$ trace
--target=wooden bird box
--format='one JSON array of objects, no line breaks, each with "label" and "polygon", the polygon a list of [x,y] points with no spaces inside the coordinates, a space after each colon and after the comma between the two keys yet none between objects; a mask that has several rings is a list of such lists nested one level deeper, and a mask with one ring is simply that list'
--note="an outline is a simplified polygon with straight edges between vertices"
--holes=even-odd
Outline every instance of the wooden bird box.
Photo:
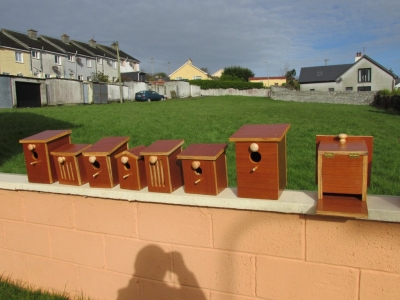
[{"label": "wooden bird box", "polygon": [[128,143],[129,137],[107,137],[100,140],[84,151],[83,152],[85,168],[87,174],[90,187],[107,188],[111,188],[119,183],[117,162],[114,156],[128,149]]},{"label": "wooden bird box", "polygon": [[54,162],[51,156],[50,152],[62,146],[70,143],[70,138],[71,130],[47,130],[42,132],[20,140],[19,142],[23,145],[23,149],[28,177],[28,181],[34,183],[55,183],[58,179]]},{"label": "wooden bird box", "polygon": [[184,180],[184,189],[186,193],[212,195],[216,195],[226,188],[228,183],[225,151],[227,147],[226,143],[222,144],[193,144],[188,147],[178,155],[178,159],[182,159],[182,165]]},{"label": "wooden bird box", "polygon": [[140,152],[146,147],[142,145],[122,152],[116,155],[115,157],[117,161],[120,186],[121,189],[140,190],[147,186],[147,182],[145,166],[144,159]]},{"label": "wooden bird box", "polygon": [[287,182],[286,134],[290,127],[290,124],[263,124],[259,125],[244,125],[228,139],[235,142],[236,148],[237,186],[238,193],[238,197],[266,199],[277,200],[286,186]]},{"label": "wooden bird box", "polygon": [[347,136],[345,133],[338,136],[325,136],[317,135],[316,140],[317,162],[318,201],[316,214],[329,215],[348,217],[368,218],[367,197],[367,185],[369,187],[372,164],[372,154],[373,136]]},{"label": "wooden bird box", "polygon": [[76,185],[78,186],[87,183],[88,181],[84,164],[84,159],[82,155],[83,151],[91,146],[90,144],[66,144],[55,150],[51,152],[55,167],[57,176],[60,184],[72,185]]},{"label": "wooden bird box", "polygon": [[151,192],[159,192],[170,193],[177,189],[183,185],[183,179],[181,163],[177,158],[177,154],[181,153],[184,140],[159,140],[141,151],[140,154],[144,156],[148,189]]}]

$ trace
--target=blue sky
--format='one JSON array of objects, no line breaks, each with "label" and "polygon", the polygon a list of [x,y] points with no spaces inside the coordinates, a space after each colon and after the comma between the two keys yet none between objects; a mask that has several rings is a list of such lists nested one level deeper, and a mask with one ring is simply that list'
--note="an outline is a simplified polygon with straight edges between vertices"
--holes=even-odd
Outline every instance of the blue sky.
[{"label": "blue sky", "polygon": [[214,72],[221,68],[237,65],[251,69],[258,76],[282,76],[285,69],[296,69],[298,75],[301,67],[325,65],[326,58],[328,65],[353,63],[356,52],[363,52],[382,65],[400,76],[400,1],[396,0],[333,1],[315,0],[301,0],[294,2],[283,1],[233,0],[173,0],[121,1],[87,0],[83,1],[71,0],[65,1],[43,0],[39,1],[25,0],[1,0],[0,27],[23,32],[33,28],[41,34],[58,38],[65,33],[72,39],[87,42],[93,37],[99,43],[109,45],[114,41],[118,41],[121,49],[141,61],[141,69],[147,72],[160,72],[171,73],[191,58],[195,66]]}]

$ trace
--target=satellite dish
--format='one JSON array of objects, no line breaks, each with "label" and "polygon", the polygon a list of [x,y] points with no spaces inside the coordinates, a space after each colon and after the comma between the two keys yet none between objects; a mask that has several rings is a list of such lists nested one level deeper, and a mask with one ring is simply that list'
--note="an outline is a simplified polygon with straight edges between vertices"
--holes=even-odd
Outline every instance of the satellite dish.
[{"label": "satellite dish", "polygon": [[55,65],[52,67],[53,71],[57,72],[58,70],[58,66]]}]

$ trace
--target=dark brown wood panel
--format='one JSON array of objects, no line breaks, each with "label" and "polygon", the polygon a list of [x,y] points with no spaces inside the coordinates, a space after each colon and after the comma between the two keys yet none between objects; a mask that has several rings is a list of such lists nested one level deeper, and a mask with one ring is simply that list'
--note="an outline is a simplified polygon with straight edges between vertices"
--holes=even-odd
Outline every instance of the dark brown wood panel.
[{"label": "dark brown wood panel", "polygon": [[353,194],[362,194],[363,180],[363,160],[362,156],[355,158],[350,158],[346,155],[335,155],[335,158],[328,158],[322,157],[322,189],[323,193]]},{"label": "dark brown wood panel", "polygon": [[353,196],[345,195],[324,195],[324,199],[318,199],[316,214],[351,218],[368,218],[368,210],[366,201],[362,201],[358,198]]},{"label": "dark brown wood panel", "polygon": [[197,194],[212,195],[216,195],[218,194],[216,182],[216,176],[214,166],[214,161],[205,160],[200,162],[201,175],[198,170],[200,169],[194,170],[191,165],[193,160],[186,160],[182,160],[182,165],[184,177],[184,189],[186,193]]},{"label": "dark brown wood panel", "polygon": [[96,156],[96,164],[92,164],[89,160],[90,157],[84,156],[84,162],[87,175],[90,187],[101,188],[113,188],[111,173],[111,169],[108,160],[108,156]]},{"label": "dark brown wood panel", "polygon": [[[373,137],[371,136],[348,136],[345,141],[364,141],[366,144],[368,151],[368,177],[367,184],[368,188],[370,186],[371,178],[372,167],[373,151]],[[334,141],[338,142],[340,140],[339,139],[337,135],[316,135],[316,182],[318,185],[318,151],[319,145],[321,141]]]},{"label": "dark brown wood panel", "polygon": [[[236,160],[238,197],[278,200],[279,196],[279,179],[278,156],[278,150],[277,143],[259,142],[259,152],[261,156],[261,160],[259,162],[255,162],[251,159],[250,142],[236,142]],[[252,170],[256,167],[255,171]]]},{"label": "dark brown wood panel", "polygon": [[217,184],[216,182],[217,188],[217,194],[218,194],[228,187],[228,183],[227,170],[226,157],[225,153],[218,157],[214,164],[214,169],[216,173],[215,176],[216,176]]}]

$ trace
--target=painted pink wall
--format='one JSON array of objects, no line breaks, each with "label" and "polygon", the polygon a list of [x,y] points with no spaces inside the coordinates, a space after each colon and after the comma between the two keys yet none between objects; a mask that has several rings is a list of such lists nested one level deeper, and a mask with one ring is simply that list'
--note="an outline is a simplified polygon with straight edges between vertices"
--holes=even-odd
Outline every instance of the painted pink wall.
[{"label": "painted pink wall", "polygon": [[303,299],[400,299],[400,224],[302,215],[142,203],[33,192],[0,190],[0,273],[40,287],[63,291],[83,293],[95,299],[185,299],[196,300]]}]

